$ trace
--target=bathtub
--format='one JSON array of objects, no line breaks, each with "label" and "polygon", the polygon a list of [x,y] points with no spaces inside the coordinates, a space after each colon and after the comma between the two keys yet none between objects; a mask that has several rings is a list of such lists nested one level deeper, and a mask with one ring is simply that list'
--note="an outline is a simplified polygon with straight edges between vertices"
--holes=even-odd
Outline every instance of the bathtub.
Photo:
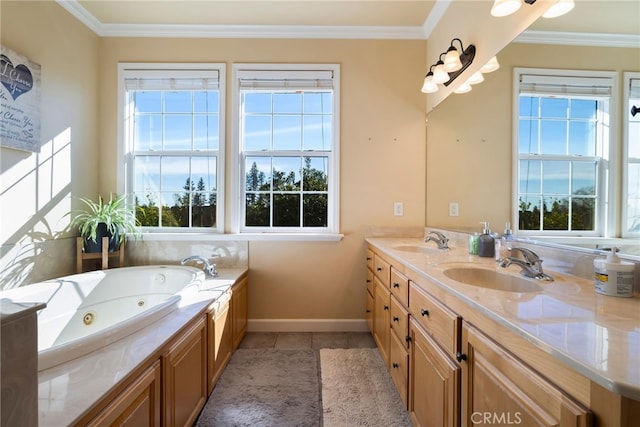
[{"label": "bathtub", "polygon": [[197,288],[205,280],[203,271],[187,266],[162,265],[152,266],[128,267],[77,274],[21,287],[0,293],[0,298],[8,298],[15,302],[44,302],[48,306],[38,313],[38,371],[43,370],[94,351],[135,332],[151,324],[175,309],[185,293]]}]

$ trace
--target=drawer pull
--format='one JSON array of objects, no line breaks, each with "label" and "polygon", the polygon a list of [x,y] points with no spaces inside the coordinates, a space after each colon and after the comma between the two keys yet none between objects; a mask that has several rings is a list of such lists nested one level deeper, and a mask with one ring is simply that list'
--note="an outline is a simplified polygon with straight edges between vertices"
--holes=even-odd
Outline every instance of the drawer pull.
[{"label": "drawer pull", "polygon": [[429,316],[429,311],[425,309],[421,309],[420,312],[421,315],[424,316]]},{"label": "drawer pull", "polygon": [[388,305],[384,305],[383,308],[385,310],[389,310],[389,306]]},{"label": "drawer pull", "polygon": [[382,272],[383,270],[383,268],[379,267],[377,269],[378,272]]},{"label": "drawer pull", "polygon": [[464,360],[466,361],[467,360],[467,356],[463,353],[461,352],[457,352],[456,354],[456,358],[458,362],[460,362]]},{"label": "drawer pull", "polygon": [[367,308],[366,313],[370,313],[372,311],[368,309]]},{"label": "drawer pull", "polygon": [[399,369],[399,364],[394,362],[392,365],[392,367],[397,369],[398,367]]},{"label": "drawer pull", "polygon": [[406,342],[408,343],[412,341],[412,340],[411,336],[406,336],[405,339]]},{"label": "drawer pull", "polygon": [[371,280],[367,279],[366,282],[367,283],[371,283]]},{"label": "drawer pull", "polygon": [[399,288],[400,286],[400,284],[396,282],[394,282],[393,287],[395,288]]},{"label": "drawer pull", "polygon": [[367,262],[368,261],[371,261],[373,259],[370,257],[366,257]]},{"label": "drawer pull", "polygon": [[394,323],[395,322],[399,322],[399,317],[395,316],[393,318]]}]

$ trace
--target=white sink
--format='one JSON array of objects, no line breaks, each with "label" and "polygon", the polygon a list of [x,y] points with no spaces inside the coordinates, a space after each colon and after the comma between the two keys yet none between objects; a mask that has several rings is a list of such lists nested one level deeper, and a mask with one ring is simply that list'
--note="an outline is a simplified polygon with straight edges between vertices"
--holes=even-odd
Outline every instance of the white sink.
[{"label": "white sink", "polygon": [[[423,253],[437,253],[441,251],[445,251],[448,249],[438,249],[436,245],[431,246],[421,245],[400,245],[392,247],[395,249],[404,252]],[[451,249],[453,248],[448,248]]]},{"label": "white sink", "polygon": [[465,267],[459,266],[457,267],[450,267],[443,270],[443,274],[448,278],[460,283],[488,289],[510,292],[524,293],[531,292],[540,292],[544,289],[532,280],[526,278],[498,272],[490,269],[474,267]]}]

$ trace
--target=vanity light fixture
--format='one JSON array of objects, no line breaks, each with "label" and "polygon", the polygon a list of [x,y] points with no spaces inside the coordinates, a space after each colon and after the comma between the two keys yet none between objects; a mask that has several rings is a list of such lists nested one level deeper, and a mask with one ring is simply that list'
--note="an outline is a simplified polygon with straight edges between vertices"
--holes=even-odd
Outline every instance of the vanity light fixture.
[{"label": "vanity light fixture", "polygon": [[495,71],[500,67],[496,56],[493,56],[480,70],[481,73],[487,73]]},{"label": "vanity light fixture", "polygon": [[468,92],[472,90],[471,84],[468,82],[466,82],[464,83],[454,90],[454,93],[459,94],[463,94]]},{"label": "vanity light fixture", "polygon": [[438,88],[437,84],[433,82],[433,73],[430,69],[434,67],[433,66],[432,64],[429,71],[425,77],[421,91],[424,93],[432,93],[437,92]]},{"label": "vanity light fixture", "polygon": [[481,72],[478,71],[473,74],[469,78],[466,82],[467,83],[470,85],[472,85],[480,83],[485,80]]},{"label": "vanity light fixture", "polygon": [[444,53],[441,53],[438,61],[436,62],[434,71],[433,72],[433,82],[437,84],[444,83],[448,81],[449,77],[448,73],[444,70],[444,63],[441,58]]},{"label": "vanity light fixture", "polygon": [[[495,17],[501,17],[510,15],[516,12],[521,7],[522,1],[532,6],[537,0],[495,0],[491,10],[491,15]],[[574,8],[575,4],[574,0],[557,0],[542,16],[546,18],[554,18],[566,14]]]}]

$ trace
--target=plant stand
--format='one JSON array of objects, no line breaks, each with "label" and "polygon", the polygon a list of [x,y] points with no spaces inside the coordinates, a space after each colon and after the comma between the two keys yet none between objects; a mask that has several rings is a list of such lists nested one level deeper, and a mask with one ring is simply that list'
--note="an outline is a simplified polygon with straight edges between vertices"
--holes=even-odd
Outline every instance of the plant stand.
[{"label": "plant stand", "polygon": [[124,242],[122,243],[117,251],[110,252],[108,251],[109,243],[109,237],[102,237],[102,251],[99,253],[85,253],[83,250],[83,237],[77,237],[76,260],[76,267],[77,273],[83,273],[83,260],[101,260],[101,268],[104,270],[109,268],[109,258],[118,257],[118,266],[121,267],[124,265]]}]

